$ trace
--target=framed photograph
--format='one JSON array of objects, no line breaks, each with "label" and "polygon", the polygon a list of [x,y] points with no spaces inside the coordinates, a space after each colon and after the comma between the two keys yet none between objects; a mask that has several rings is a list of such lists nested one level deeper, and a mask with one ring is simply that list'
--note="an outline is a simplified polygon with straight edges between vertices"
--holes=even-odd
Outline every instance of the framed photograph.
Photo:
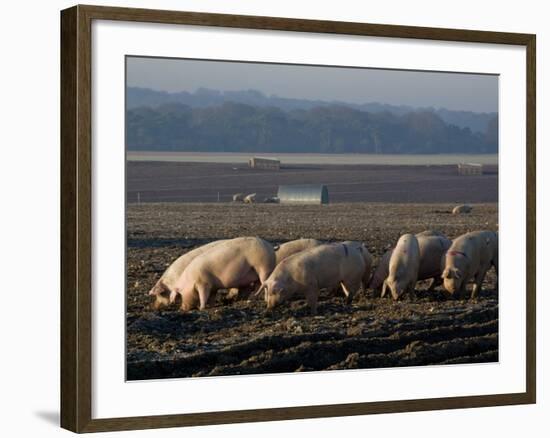
[{"label": "framed photograph", "polygon": [[61,267],[61,426],[77,433],[535,403],[536,372],[535,361],[535,35],[483,31],[86,6],[76,6],[61,12]]}]

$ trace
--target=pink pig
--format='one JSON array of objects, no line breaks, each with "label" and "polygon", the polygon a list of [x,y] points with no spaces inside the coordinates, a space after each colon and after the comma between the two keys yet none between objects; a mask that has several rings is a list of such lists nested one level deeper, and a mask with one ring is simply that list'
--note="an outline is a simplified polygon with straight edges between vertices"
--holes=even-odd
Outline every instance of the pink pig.
[{"label": "pink pig", "polygon": [[169,300],[173,303],[179,294],[182,300],[181,310],[187,311],[197,307],[202,310],[206,307],[211,293],[219,289],[225,289],[245,287],[259,280],[262,284],[268,277],[275,267],[275,253],[271,244],[262,239],[255,237],[241,237],[230,240],[214,247],[207,252],[196,257],[187,267],[178,279]]}]

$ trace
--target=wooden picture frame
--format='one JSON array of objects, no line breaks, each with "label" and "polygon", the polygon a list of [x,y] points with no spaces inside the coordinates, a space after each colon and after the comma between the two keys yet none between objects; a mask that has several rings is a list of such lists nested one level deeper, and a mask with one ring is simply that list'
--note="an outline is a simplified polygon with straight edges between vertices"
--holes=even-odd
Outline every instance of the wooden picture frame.
[{"label": "wooden picture frame", "polygon": [[[535,76],[536,36],[529,34],[510,33],[312,20],[267,17],[88,6],[76,6],[61,12],[61,426],[75,432],[88,432],[298,419],[478,407],[536,403],[536,309],[535,272],[536,258],[535,235],[536,218],[535,189],[535,141],[536,81]],[[92,302],[91,291],[92,201],[91,112],[92,102],[91,79],[92,60],[91,43],[92,20],[106,20],[303,32],[484,43],[525,46],[526,50],[526,87],[527,202],[526,343],[526,391],[521,393],[327,405],[170,415],[92,419]]]}]

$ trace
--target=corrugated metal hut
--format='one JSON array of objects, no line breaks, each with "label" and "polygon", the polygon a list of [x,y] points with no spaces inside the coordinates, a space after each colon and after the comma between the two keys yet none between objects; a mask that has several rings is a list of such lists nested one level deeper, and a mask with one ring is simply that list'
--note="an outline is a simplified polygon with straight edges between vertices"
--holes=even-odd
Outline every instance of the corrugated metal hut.
[{"label": "corrugated metal hut", "polygon": [[478,163],[462,163],[458,164],[458,174],[461,175],[482,175],[483,173],[483,165]]},{"label": "corrugated metal hut", "polygon": [[328,188],[324,185],[280,185],[278,191],[278,198],[280,203],[309,204],[329,204]]},{"label": "corrugated metal hut", "polygon": [[280,161],[275,158],[257,157],[253,157],[249,159],[249,167],[258,169],[275,170],[280,170]]}]

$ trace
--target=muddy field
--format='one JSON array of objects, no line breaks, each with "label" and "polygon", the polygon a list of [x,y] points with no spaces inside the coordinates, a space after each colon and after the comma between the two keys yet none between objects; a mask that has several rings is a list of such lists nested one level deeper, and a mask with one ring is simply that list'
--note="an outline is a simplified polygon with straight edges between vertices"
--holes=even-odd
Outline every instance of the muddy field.
[{"label": "muddy field", "polygon": [[359,203],[318,206],[203,204],[176,203],[152,204],[129,204],[127,215],[128,270],[127,283],[127,376],[128,380],[341,369],[489,362],[498,361],[498,292],[495,288],[495,272],[491,270],[486,279],[483,292],[476,301],[448,299],[440,289],[428,294],[425,284],[419,283],[415,296],[408,296],[398,303],[376,297],[368,291],[357,295],[352,305],[346,305],[342,296],[321,295],[317,316],[310,316],[304,300],[298,299],[267,314],[263,301],[227,301],[223,293],[219,293],[216,305],[205,311],[181,312],[175,309],[154,311],[146,294],[172,260],[187,251],[215,239],[251,235],[260,236],[275,244],[301,237],[311,237],[326,241],[362,240],[377,258],[403,233],[434,229],[442,231],[452,238],[465,232],[480,229],[498,230],[497,204],[475,204],[472,214],[455,216],[448,213],[454,204],[393,204]]},{"label": "muddy field", "polygon": [[129,162],[127,164],[127,199],[129,203],[146,202],[230,202],[234,193],[256,193],[259,200],[276,195],[279,185],[306,184],[323,184],[328,187],[330,203],[366,202],[416,203],[425,202],[487,203],[498,201],[498,166],[484,165],[484,175],[461,176],[457,174],[457,167],[449,165],[378,165],[358,164],[354,165],[316,164],[282,164],[281,170],[267,170],[251,169],[244,163]]}]

